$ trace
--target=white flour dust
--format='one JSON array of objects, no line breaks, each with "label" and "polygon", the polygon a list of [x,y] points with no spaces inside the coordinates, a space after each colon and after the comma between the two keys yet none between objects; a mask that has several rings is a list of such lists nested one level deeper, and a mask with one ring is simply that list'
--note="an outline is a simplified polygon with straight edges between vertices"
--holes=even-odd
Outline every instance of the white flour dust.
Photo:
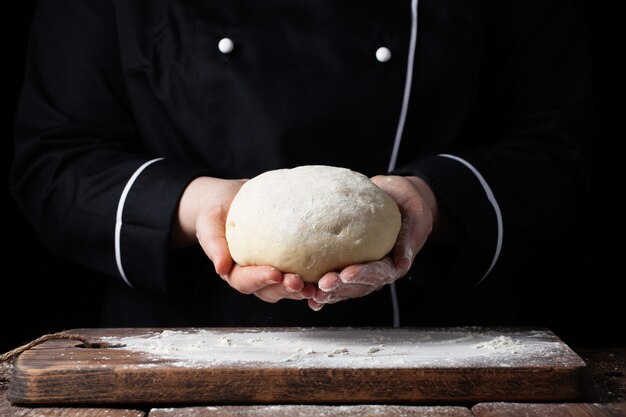
[{"label": "white flour dust", "polygon": [[499,336],[485,343],[481,343],[475,346],[478,349],[483,349],[499,350],[508,351],[512,353],[517,353],[520,349],[522,345],[521,341],[515,340],[508,336]]},{"label": "white flour dust", "polygon": [[144,354],[148,363],[142,366],[159,366],[163,364],[190,367],[247,366],[314,368],[358,368],[471,367],[510,367],[519,365],[530,366],[544,363],[548,360],[566,364],[577,356],[549,332],[540,330],[529,332],[500,332],[469,328],[436,329],[432,330],[400,329],[334,328],[327,329],[305,328],[290,328],[273,330],[237,329],[186,329],[152,332],[130,337],[108,337],[103,339],[111,343],[124,345],[121,349]]}]

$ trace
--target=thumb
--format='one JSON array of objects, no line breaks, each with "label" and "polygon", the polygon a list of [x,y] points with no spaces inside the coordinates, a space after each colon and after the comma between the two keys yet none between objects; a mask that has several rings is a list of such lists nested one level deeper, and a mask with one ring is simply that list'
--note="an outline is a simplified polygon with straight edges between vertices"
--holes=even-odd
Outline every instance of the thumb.
[{"label": "thumb", "polygon": [[205,253],[213,263],[217,274],[222,275],[227,275],[231,270],[233,266],[233,261],[230,254],[225,234],[226,211],[220,206],[215,206],[203,211],[198,216],[196,223],[197,237],[200,244]]}]

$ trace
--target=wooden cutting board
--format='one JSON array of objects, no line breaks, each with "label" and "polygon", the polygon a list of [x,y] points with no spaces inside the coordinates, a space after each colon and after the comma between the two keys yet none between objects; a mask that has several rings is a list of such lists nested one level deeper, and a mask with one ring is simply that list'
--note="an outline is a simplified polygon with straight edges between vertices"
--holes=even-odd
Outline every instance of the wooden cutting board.
[{"label": "wooden cutting board", "polygon": [[23,353],[16,362],[8,393],[9,400],[18,404],[242,404],[459,403],[494,401],[576,401],[588,398],[590,384],[585,362],[553,333],[546,329],[472,328],[189,328],[167,329],[80,329],[72,332],[86,336],[95,344],[91,349],[74,340],[48,341]]}]

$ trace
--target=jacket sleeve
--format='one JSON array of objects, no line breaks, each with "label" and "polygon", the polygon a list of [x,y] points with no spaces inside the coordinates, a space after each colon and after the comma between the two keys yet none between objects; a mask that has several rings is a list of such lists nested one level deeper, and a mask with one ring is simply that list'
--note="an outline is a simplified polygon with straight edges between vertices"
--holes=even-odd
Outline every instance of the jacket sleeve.
[{"label": "jacket sleeve", "polygon": [[589,51],[584,22],[572,1],[532,1],[528,2],[494,2],[485,38],[477,105],[456,145],[440,154],[428,156],[398,168],[396,173],[420,176],[430,183],[442,211],[454,226],[460,237],[452,244],[427,244],[414,265],[415,275],[436,286],[451,287],[470,287],[483,281],[495,270],[503,271],[532,261],[533,254],[552,250],[573,229],[580,226],[576,221],[585,202],[584,192],[587,186],[583,157],[590,129],[589,86]]},{"label": "jacket sleeve", "polygon": [[170,224],[181,194],[188,183],[200,174],[201,169],[145,151],[133,125],[133,117],[124,87],[113,7],[108,1],[42,0],[38,5],[32,23],[27,55],[25,79],[17,111],[15,127],[15,157],[11,175],[11,191],[45,243],[56,253],[103,273],[120,278],[130,286],[165,291]]}]

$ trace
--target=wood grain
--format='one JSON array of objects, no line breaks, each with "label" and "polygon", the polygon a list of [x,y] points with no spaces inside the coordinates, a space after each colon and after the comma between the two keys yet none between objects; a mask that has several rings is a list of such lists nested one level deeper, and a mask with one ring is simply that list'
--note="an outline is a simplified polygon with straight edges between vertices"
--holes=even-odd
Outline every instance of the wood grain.
[{"label": "wood grain", "polygon": [[600,349],[587,347],[577,348],[577,352],[583,359],[588,364],[589,372],[592,378],[594,387],[594,401],[603,403],[616,402],[626,402],[626,347],[617,347]]},{"label": "wood grain", "polygon": [[225,406],[154,409],[150,411],[149,417],[291,417],[295,416],[302,417],[378,417],[382,416],[395,417],[473,417],[472,412],[467,408],[455,406],[408,406],[386,405],[362,405],[340,406],[304,405],[276,405],[272,406]]},{"label": "wood grain", "polygon": [[79,408],[57,407],[34,407],[34,408],[14,406],[8,400],[6,396],[6,391],[0,389],[0,417],[143,417],[148,416],[146,412],[140,410],[108,408]]},{"label": "wood grain", "polygon": [[589,403],[542,404],[499,403],[493,404],[484,403],[475,405],[472,410],[476,417],[543,417],[547,416],[554,417],[622,417],[626,416],[626,403],[593,404]]},{"label": "wood grain", "polygon": [[[549,332],[542,342],[549,346],[553,355],[539,355],[528,359],[527,365],[503,366],[489,362],[468,364],[464,361],[447,363],[443,366],[380,367],[376,368],[307,366],[285,365],[281,361],[267,367],[262,364],[243,366],[236,356],[230,362],[199,366],[185,366],[167,359],[150,358],[146,353],[117,348],[86,349],[74,341],[49,341],[23,353],[16,363],[9,389],[9,399],[16,404],[63,404],[67,405],[118,404],[231,404],[338,404],[475,403],[483,401],[528,401],[543,402],[576,401],[588,398],[590,385],[585,362],[554,335]],[[159,332],[164,329],[83,329],[72,331],[89,337],[95,342],[106,337],[138,336]],[[215,332],[258,332],[264,329],[220,329],[206,329]],[[351,329],[343,329],[347,339]],[[425,329],[408,329],[418,333]],[[507,329],[497,329],[505,335]],[[309,329],[309,335],[317,329]]]}]

